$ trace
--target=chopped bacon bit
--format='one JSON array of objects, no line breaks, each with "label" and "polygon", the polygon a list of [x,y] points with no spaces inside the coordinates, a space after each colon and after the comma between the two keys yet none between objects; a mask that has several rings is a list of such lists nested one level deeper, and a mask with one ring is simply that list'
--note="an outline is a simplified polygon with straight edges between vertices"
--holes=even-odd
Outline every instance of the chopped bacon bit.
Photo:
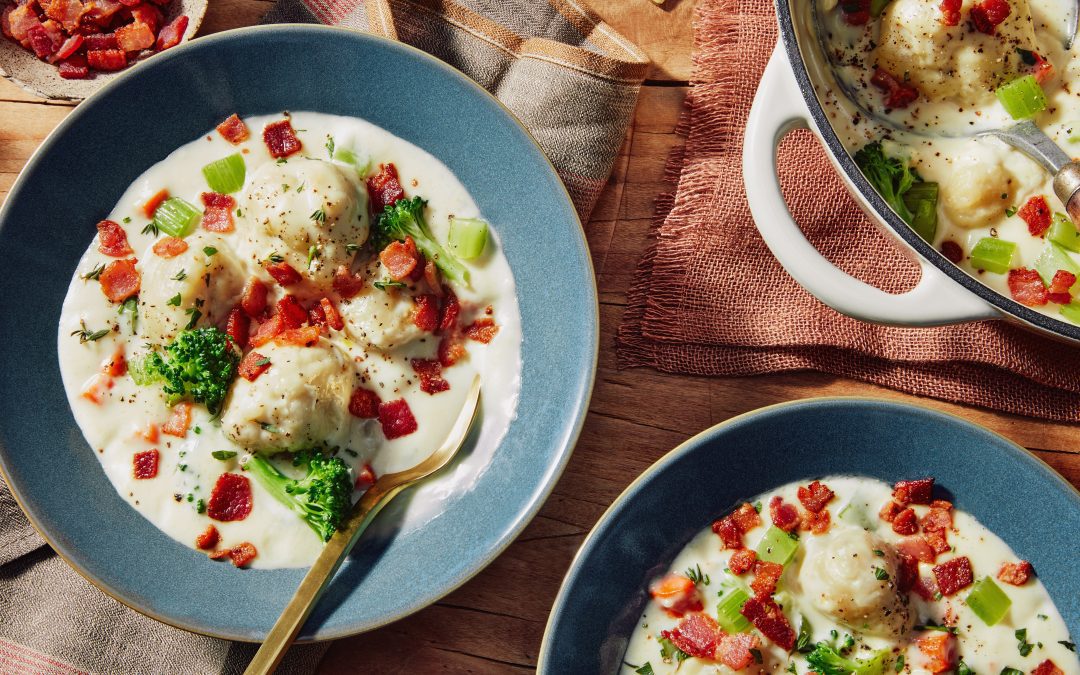
[{"label": "chopped bacon bit", "polygon": [[188,402],[180,402],[173,406],[171,417],[165,423],[161,425],[161,432],[170,435],[177,437],[182,438],[186,435],[191,424],[192,418],[191,411],[193,406]]},{"label": "chopped bacon bit", "polygon": [[1044,83],[1052,77],[1055,71],[1054,66],[1043,58],[1039,53],[1031,52],[1036,64],[1033,66],[1032,73],[1036,80],[1040,85]]},{"label": "chopped bacon bit", "polygon": [[148,422],[143,429],[136,432],[136,434],[145,440],[150,443],[157,443],[159,439],[159,429],[158,425]]},{"label": "chopped bacon bit", "polygon": [[864,25],[870,20],[870,4],[869,0],[845,0],[839,4],[847,24],[855,26]]},{"label": "chopped bacon bit", "polygon": [[81,54],[76,54],[58,63],[58,71],[61,78],[66,79],[86,79],[89,75],[89,69],[87,60],[85,56]]},{"label": "chopped bacon bit", "polygon": [[213,560],[220,560],[230,557],[231,549],[219,549],[208,554],[208,557]]},{"label": "chopped bacon bit", "polygon": [[156,36],[148,25],[138,22],[133,23],[118,27],[115,32],[115,37],[120,48],[126,52],[136,52],[141,51],[150,47],[154,44]]},{"label": "chopped bacon bit", "polygon": [[283,318],[285,329],[293,329],[301,327],[307,320],[307,313],[303,308],[296,296],[290,295],[286,295],[276,303],[276,313]]},{"label": "chopped bacon bit", "polygon": [[249,336],[251,319],[238,306],[230,310],[226,323],[225,332],[239,348],[244,349],[247,345]]},{"label": "chopped bacon bit", "polygon": [[714,660],[719,645],[722,633],[718,624],[712,617],[702,613],[692,613],[683,618],[679,625],[671,630],[661,631],[661,636],[671,641],[677,648],[693,657]]},{"label": "chopped bacon bit", "polygon": [[796,636],[786,617],[776,603],[771,598],[755,596],[746,601],[740,611],[763,635],[779,646],[788,651],[794,648]]},{"label": "chopped bacon bit", "polygon": [[933,531],[927,532],[922,535],[927,544],[936,555],[944,553],[950,550],[950,546],[947,540],[947,532],[943,531]]},{"label": "chopped bacon bit", "polygon": [[945,509],[935,508],[931,508],[929,512],[920,520],[920,527],[924,532],[940,534],[944,535],[952,526],[952,520],[951,511]]},{"label": "chopped bacon bit", "polygon": [[215,232],[232,232],[235,228],[232,212],[236,205],[235,199],[229,195],[212,192],[202,192],[201,199],[205,207],[201,223],[204,230]]},{"label": "chopped bacon bit", "polygon": [[910,535],[915,534],[918,530],[918,524],[916,512],[908,506],[898,513],[892,522],[892,530],[898,534],[905,535]]},{"label": "chopped bacon bit", "polygon": [[441,284],[440,277],[437,267],[432,260],[428,260],[425,264],[423,270],[423,276],[427,284],[437,295],[442,296],[443,292],[446,287]]},{"label": "chopped bacon bit", "polygon": [[939,7],[942,13],[941,24],[948,26],[955,26],[959,25],[961,13],[962,0],[942,0]]},{"label": "chopped bacon bit", "polygon": [[894,501],[887,502],[879,512],[879,518],[887,522],[893,522],[898,514],[904,510],[904,506]]},{"label": "chopped bacon bit", "polygon": [[792,532],[800,522],[800,520],[797,508],[793,505],[783,503],[782,497],[774,496],[770,501],[769,505],[770,517],[773,524],[780,529],[786,532]]},{"label": "chopped bacon bit", "polygon": [[249,346],[253,348],[261,347],[266,344],[277,335],[286,330],[283,319],[280,315],[274,315],[259,325],[255,332],[249,339]]},{"label": "chopped bacon bit", "polygon": [[261,374],[270,368],[271,363],[267,357],[255,351],[251,351],[242,359],[238,367],[238,374],[245,379],[252,382],[256,380]]},{"label": "chopped bacon bit", "polygon": [[204,532],[197,536],[195,542],[197,548],[203,550],[213,550],[219,542],[220,536],[218,531],[215,526],[210,524]]},{"label": "chopped bacon bit", "polygon": [[457,297],[449,287],[445,285],[441,287],[442,297],[442,301],[440,306],[439,331],[449,331],[455,328],[461,306]]},{"label": "chopped bacon bit", "polygon": [[1051,226],[1052,212],[1045,197],[1041,195],[1037,195],[1028,199],[1022,207],[1018,210],[1017,215],[1027,224],[1029,232],[1032,236],[1040,236]]},{"label": "chopped bacon bit", "polygon": [[1028,306],[1041,306],[1047,304],[1049,298],[1046,287],[1037,271],[1026,268],[1018,268],[1009,271],[1007,282],[1012,296],[1016,301]]},{"label": "chopped bacon bit", "polygon": [[130,10],[131,15],[134,21],[138,23],[142,23],[148,26],[152,32],[156,34],[163,20],[162,12],[156,7],[149,3],[128,0],[133,4]]},{"label": "chopped bacon bit", "polygon": [[743,533],[739,526],[732,516],[729,515],[717,520],[712,523],[712,529],[721,539],[725,549],[740,549],[744,547],[743,540]]},{"label": "chopped bacon bit", "polygon": [[930,601],[938,597],[938,586],[933,576],[918,576],[916,568],[916,577],[914,582],[912,588],[917,594],[925,600]]},{"label": "chopped bacon bit", "polygon": [[136,453],[133,460],[133,471],[135,479],[152,479],[157,476],[160,457],[160,452],[156,449],[152,449],[147,451]]},{"label": "chopped bacon bit", "polygon": [[316,303],[309,308],[307,321],[309,325],[318,326],[324,333],[328,334],[329,332],[326,315],[321,304]]},{"label": "chopped bacon bit", "polygon": [[904,551],[902,547],[898,546],[898,554],[899,564],[897,572],[897,584],[898,588],[901,592],[905,593],[913,589],[918,580],[919,574],[919,561]]},{"label": "chopped bacon bit", "polygon": [[419,263],[419,254],[411,237],[407,237],[405,241],[393,241],[379,253],[379,260],[393,280],[400,281],[409,278]]},{"label": "chopped bacon bit", "polygon": [[[73,33],[78,27],[78,21],[83,11],[82,3],[77,0],[42,0],[39,4],[44,12],[45,16],[60,23],[66,33]],[[73,48],[68,55],[74,52]],[[82,36],[76,34],[77,38]]]},{"label": "chopped bacon bit", "polygon": [[344,329],[344,322],[340,314],[332,301],[325,297],[320,300],[320,305],[328,325],[331,328],[339,331]]},{"label": "chopped bacon bit", "polygon": [[801,521],[801,527],[805,530],[809,531],[816,535],[820,535],[826,533],[829,529],[831,525],[831,516],[829,510],[825,510],[819,513],[809,511],[803,514]]},{"label": "chopped bacon bit", "polygon": [[755,527],[759,526],[762,522],[760,516],[755,508],[750,503],[743,503],[738,509],[731,514],[731,516],[737,524],[742,532],[746,533]]},{"label": "chopped bacon bit", "polygon": [[242,568],[248,565],[257,555],[257,551],[252,543],[244,542],[233,547],[229,551],[229,556],[235,567]]},{"label": "chopped bacon bit", "polygon": [[1023,560],[1018,563],[1013,563],[1007,562],[1003,563],[997,575],[998,579],[1006,583],[1016,586],[1022,586],[1027,582],[1034,571],[1032,564]]},{"label": "chopped bacon bit", "polygon": [[247,477],[236,473],[223,473],[218,478],[212,490],[211,495],[207,503],[207,515],[212,519],[224,522],[244,520],[251,512],[253,503],[250,482]]},{"label": "chopped bacon bit", "polygon": [[835,496],[834,492],[819,481],[814,480],[808,487],[799,486],[797,493],[798,498],[805,508],[814,513],[820,513],[831,499]]},{"label": "chopped bacon bit", "polygon": [[445,367],[450,367],[466,355],[465,347],[460,335],[455,332],[445,334],[440,341],[438,348],[438,357],[441,364]]},{"label": "chopped bacon bit", "polygon": [[950,512],[953,508],[953,504],[946,500],[934,500],[930,503],[930,507],[936,509],[942,509]]},{"label": "chopped bacon bit", "polygon": [[915,640],[922,657],[922,667],[929,672],[936,674],[951,670],[956,666],[957,653],[956,636],[948,632],[935,631],[926,633]]},{"label": "chopped bacon bit", "polygon": [[379,406],[381,402],[379,395],[375,392],[365,388],[357,387],[353,392],[350,399],[348,407],[350,414],[358,418],[367,419],[371,419],[379,417]]},{"label": "chopped bacon bit", "polygon": [[751,549],[737,549],[731,556],[728,563],[728,567],[734,575],[741,575],[753,569],[755,561],[757,560],[757,555],[755,551]]},{"label": "chopped bacon bit", "polygon": [[902,83],[891,74],[880,68],[876,68],[871,79],[871,84],[886,92],[886,108],[901,109],[906,107],[919,98],[919,92],[915,87]]},{"label": "chopped bacon bit", "polygon": [[237,114],[233,114],[217,126],[216,129],[221,136],[234,145],[239,144],[247,140],[250,136],[249,130],[245,123],[239,118]]},{"label": "chopped bacon bit", "polygon": [[1068,304],[1072,301],[1071,289],[1077,280],[1076,275],[1066,270],[1059,270],[1055,272],[1048,289],[1047,296],[1049,301],[1060,304]]},{"label": "chopped bacon bit", "polygon": [[88,34],[84,40],[84,44],[88,50],[114,50],[119,48],[114,33],[100,34]]},{"label": "chopped bacon bit", "polygon": [[353,297],[358,294],[364,285],[364,278],[359,274],[350,273],[349,267],[341,264],[335,271],[332,283],[334,291],[338,293],[342,298],[348,299]]},{"label": "chopped bacon bit", "polygon": [[302,279],[301,275],[292,266],[285,262],[274,263],[266,262],[263,267],[277,283],[284,287],[299,283]]},{"label": "chopped bacon bit", "polygon": [[760,641],[756,636],[748,634],[736,634],[734,635],[722,635],[717,654],[717,660],[724,665],[736,671],[746,668],[756,660],[753,651],[760,647]]},{"label": "chopped bacon bit", "polygon": [[756,596],[761,597],[768,597],[774,593],[778,582],[783,572],[783,565],[773,562],[759,560],[754,563],[754,578],[750,585]]},{"label": "chopped bacon bit", "polygon": [[411,366],[420,378],[420,386],[421,390],[428,394],[433,395],[449,389],[451,385],[442,377],[441,370],[441,363],[435,359],[411,359]]},{"label": "chopped bacon bit", "polygon": [[174,237],[165,237],[155,243],[152,248],[154,254],[163,258],[173,258],[183,253],[188,250],[189,246],[185,240]]},{"label": "chopped bacon bit", "polygon": [[164,201],[168,199],[170,195],[168,189],[161,189],[143,204],[141,208],[146,218],[153,218],[157,209]]},{"label": "chopped bacon bit", "polygon": [[896,548],[902,553],[921,562],[929,563],[934,562],[936,555],[934,551],[923,536],[914,536],[901,539]]},{"label": "chopped bacon bit", "polygon": [[680,617],[687,613],[700,611],[704,608],[694,582],[686,576],[671,572],[651,584],[649,590],[651,596],[662,609],[669,615],[675,617]]},{"label": "chopped bacon bit", "polygon": [[123,345],[116,348],[116,350],[111,357],[102,364],[102,373],[108,376],[117,377],[127,374],[127,363],[125,358]]},{"label": "chopped bacon bit", "polygon": [[230,195],[213,192],[201,192],[200,199],[205,207],[209,208],[212,207],[231,209],[235,208],[237,204],[235,198]]},{"label": "chopped bacon bit", "polygon": [[415,326],[421,330],[427,332],[433,332],[438,328],[439,314],[439,305],[437,296],[429,294],[421,294],[413,297],[415,305],[412,318]]},{"label": "chopped bacon bit", "polygon": [[1032,671],[1031,675],[1064,675],[1064,671],[1058,667],[1056,665],[1052,660],[1048,659],[1041,663]]},{"label": "chopped bacon bit", "polygon": [[53,54],[57,50],[60,45],[59,41],[53,39],[49,31],[44,26],[39,23],[28,30],[27,35],[30,47],[35,54],[40,59],[45,59]]},{"label": "chopped bacon bit", "polygon": [[377,479],[376,475],[370,464],[365,464],[359,471],[355,482],[354,489],[364,491],[371,488],[376,483]]},{"label": "chopped bacon bit", "polygon": [[285,119],[267,125],[263,131],[263,139],[272,157],[277,158],[287,157],[301,150],[302,144],[296,136],[289,119]]},{"label": "chopped bacon bit", "polygon": [[935,566],[932,570],[940,592],[946,596],[950,596],[973,583],[973,572],[969,558],[965,556],[956,558]]},{"label": "chopped bacon bit", "polygon": [[385,437],[391,440],[411,434],[417,430],[418,425],[407,402],[403,398],[379,404],[378,416]]},{"label": "chopped bacon bit", "polygon": [[962,262],[965,253],[959,244],[951,240],[942,241],[941,248],[942,254],[949,260],[955,264],[958,264]]},{"label": "chopped bacon bit", "polygon": [[134,259],[115,260],[104,268],[99,277],[99,281],[104,294],[111,302],[119,303],[138,294],[140,289],[141,279],[140,274],[136,268]]},{"label": "chopped bacon bit", "polygon": [[108,49],[106,50],[88,50],[86,55],[89,66],[96,70],[109,72],[124,69],[127,65],[125,53],[122,49]]},{"label": "chopped bacon bit", "polygon": [[[74,34],[67,38],[57,51],[51,58],[55,61],[60,61],[72,57],[81,48],[85,38],[80,34]],[[77,3],[78,0],[72,0]]]},{"label": "chopped bacon bit", "polygon": [[99,251],[105,255],[112,257],[122,258],[133,253],[127,239],[125,231],[120,224],[110,220],[102,220],[97,225],[99,240]]},{"label": "chopped bacon bit", "polygon": [[399,180],[396,168],[391,162],[387,164],[380,164],[378,173],[368,178],[366,183],[372,210],[376,214],[381,213],[386,206],[394,204],[405,196]]},{"label": "chopped bacon bit", "polygon": [[969,12],[971,21],[975,29],[987,35],[995,35],[997,25],[1001,24],[1011,13],[1011,8],[1007,0],[984,0],[972,6]]},{"label": "chopped bacon bit", "polygon": [[187,15],[180,15],[160,30],[156,42],[156,50],[163,51],[175,46],[180,43],[188,27],[189,19]]},{"label": "chopped bacon bit", "polygon": [[312,346],[318,342],[322,333],[318,326],[307,326],[305,327],[285,330],[275,336],[273,340],[276,344],[284,346],[287,345],[307,347]]},{"label": "chopped bacon bit", "polygon": [[926,478],[908,481],[899,481],[894,484],[893,497],[898,503],[905,506],[912,503],[917,504],[929,504],[932,498],[932,494],[934,483],[934,478]]},{"label": "chopped bacon bit", "polygon": [[487,317],[483,317],[475,321],[463,330],[465,336],[472,340],[486,344],[490,343],[499,331],[499,327],[495,323],[493,319]]},{"label": "chopped bacon bit", "polygon": [[256,277],[251,277],[244,287],[241,299],[241,306],[246,314],[252,318],[259,318],[267,306],[267,298],[268,290],[265,284]]}]

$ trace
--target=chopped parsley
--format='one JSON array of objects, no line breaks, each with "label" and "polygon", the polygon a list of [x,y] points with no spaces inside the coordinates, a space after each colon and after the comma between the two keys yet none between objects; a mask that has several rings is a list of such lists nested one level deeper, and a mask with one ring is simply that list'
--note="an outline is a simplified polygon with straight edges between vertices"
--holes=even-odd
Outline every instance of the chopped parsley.
[{"label": "chopped parsley", "polygon": [[350,243],[345,246],[347,253],[354,253],[358,251],[362,247],[358,244]]},{"label": "chopped parsley", "polygon": [[1007,666],[1000,671],[1000,675],[1024,675],[1023,671]]},{"label": "chopped parsley", "polygon": [[761,513],[762,509],[762,503],[761,501],[757,501],[753,504],[753,508],[759,513]]},{"label": "chopped parsley", "polygon": [[131,328],[133,333],[135,332],[138,319],[138,296],[133,296],[124,301],[119,307],[118,312],[120,315],[129,314],[131,321]]},{"label": "chopped parsley", "polygon": [[317,245],[313,245],[309,247],[307,257],[307,266],[310,267],[312,261],[319,257],[319,251]]},{"label": "chopped parsley", "polygon": [[219,250],[211,246],[207,246],[203,248],[204,254],[209,257],[215,255]]},{"label": "chopped parsley", "polygon": [[276,160],[276,164],[286,164],[288,160],[288,159],[284,157]]},{"label": "chopped parsley", "polygon": [[660,637],[658,640],[661,650],[661,656],[665,663],[669,663],[674,659],[680,663],[690,656],[678,648],[669,639]]},{"label": "chopped parsley", "polygon": [[798,652],[803,653],[810,653],[814,648],[812,641],[812,627],[807,619],[803,616],[801,623],[795,647]]},{"label": "chopped parsley", "polygon": [[699,563],[693,568],[688,568],[686,571],[686,576],[696,585],[709,585],[711,580],[708,574],[703,574]]},{"label": "chopped parsley", "polygon": [[1022,628],[1015,630],[1014,635],[1018,643],[1018,650],[1021,656],[1028,656],[1033,649],[1033,645],[1027,641],[1027,632],[1026,628]]},{"label": "chopped parsley", "polygon": [[884,555],[884,553],[882,550],[878,549],[874,549],[873,551],[874,555],[881,557],[885,556]]},{"label": "chopped parsley", "polygon": [[202,316],[202,312],[196,307],[191,307],[184,312],[191,317],[184,330],[190,330],[194,328],[199,320]]},{"label": "chopped parsley", "polygon": [[80,322],[81,328],[71,333],[72,336],[78,336],[81,344],[98,340],[106,335],[110,332],[109,328],[92,331],[87,328],[85,321],[81,320]]},{"label": "chopped parsley", "polygon": [[182,294],[178,293],[167,301],[167,305],[172,306],[178,307],[181,303],[181,295]]},{"label": "chopped parsley", "polygon": [[284,258],[276,252],[272,252],[267,258],[266,260],[271,263],[275,263],[275,264],[283,262]]},{"label": "chopped parsley", "polygon": [[405,283],[398,281],[389,281],[381,280],[379,281],[374,281],[373,286],[378,289],[385,291],[389,288],[402,288],[407,287]]},{"label": "chopped parsley", "polygon": [[327,140],[325,144],[328,154],[328,156],[332,159],[334,154],[335,146],[335,140],[331,135],[327,135]]},{"label": "chopped parsley", "polygon": [[127,216],[125,216],[122,220],[122,221],[124,224],[128,224],[132,221],[131,217]]},{"label": "chopped parsley", "polygon": [[304,189],[306,185],[306,183],[302,182],[296,189],[296,193],[301,193]]},{"label": "chopped parsley", "polygon": [[255,365],[258,366],[270,365],[271,363],[270,359],[266,357],[264,357],[255,362]]},{"label": "chopped parsley", "polygon": [[1074,642],[1068,641],[1063,640],[1058,643],[1062,645],[1067,649],[1071,651],[1076,652],[1076,646]]},{"label": "chopped parsley", "polygon": [[206,510],[206,505],[204,499],[201,498],[196,501],[195,506],[195,511],[200,514],[204,513]]},{"label": "chopped parsley", "polygon": [[1005,209],[1005,216],[1010,217],[1015,216],[1018,210],[1015,206],[1010,206]]},{"label": "chopped parsley", "polygon": [[873,569],[875,578],[881,581],[887,581],[890,577],[887,571],[883,568],[875,566]]},{"label": "chopped parsley", "polygon": [[915,626],[915,630],[931,630],[950,633],[956,635],[958,631],[956,627],[926,623]]},{"label": "chopped parsley", "polygon": [[280,434],[281,430],[271,423],[265,422],[259,422],[261,428],[265,431],[276,434]]},{"label": "chopped parsley", "polygon": [[961,659],[958,663],[956,671],[956,675],[974,675],[974,671]]},{"label": "chopped parsley", "polygon": [[763,658],[760,650],[756,648],[752,648],[749,650],[755,661],[758,665],[763,663]]},{"label": "chopped parsley", "polygon": [[182,281],[187,278],[186,270],[181,270],[176,274],[171,279],[175,281]]},{"label": "chopped parsley", "polygon": [[102,263],[93,268],[91,271],[81,275],[81,278],[85,280],[98,280],[103,271],[104,271],[105,265]]},{"label": "chopped parsley", "polygon": [[317,209],[311,214],[310,219],[317,222],[325,222],[326,218],[325,212],[321,209]]},{"label": "chopped parsley", "polygon": [[894,666],[895,672],[899,673],[903,671],[905,663],[905,656],[901,653],[898,658]]},{"label": "chopped parsley", "polygon": [[218,450],[211,453],[212,457],[222,461],[230,459],[237,455],[237,451],[225,450]]}]

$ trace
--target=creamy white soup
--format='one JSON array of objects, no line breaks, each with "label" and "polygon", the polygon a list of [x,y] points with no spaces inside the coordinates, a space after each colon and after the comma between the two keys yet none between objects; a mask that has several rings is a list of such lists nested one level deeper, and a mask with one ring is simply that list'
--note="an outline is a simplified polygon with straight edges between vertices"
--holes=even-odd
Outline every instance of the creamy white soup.
[{"label": "creamy white soup", "polygon": [[1080,663],[1066,625],[1033,568],[973,517],[936,496],[932,479],[901,481],[892,487],[873,479],[834,475],[809,484],[788,484],[745,503],[694,538],[677,556],[666,574],[650,585],[651,600],[629,641],[621,673],[720,673],[733,671],[827,675],[954,672],[960,675],[1080,674]]},{"label": "creamy white soup", "polygon": [[815,0],[797,8],[805,24],[816,25],[825,56],[810,59],[820,97],[832,125],[871,183],[917,233],[986,285],[1026,305],[1065,320],[1080,322],[1080,303],[1073,298],[1080,289],[1080,236],[1054,195],[1051,175],[1034,161],[997,138],[976,134],[1030,119],[1072,156],[1080,146],[1080,91],[1075,54],[1078,46],[1064,47],[1073,4],[1059,0]]},{"label": "creamy white soup", "polygon": [[311,564],[350,506],[380,475],[414,466],[439,446],[457,417],[474,377],[483,383],[482,415],[475,449],[440,477],[416,489],[398,530],[409,530],[436,518],[447,496],[468,490],[484,470],[516,411],[520,374],[520,323],[513,276],[496,237],[467,191],[447,167],[427,152],[364,120],[307,112],[231,119],[164,158],[136,179],[101,223],[71,280],[58,329],[59,362],[71,408],[89,444],[119,494],[170,538],[241,567],[290,567]]}]

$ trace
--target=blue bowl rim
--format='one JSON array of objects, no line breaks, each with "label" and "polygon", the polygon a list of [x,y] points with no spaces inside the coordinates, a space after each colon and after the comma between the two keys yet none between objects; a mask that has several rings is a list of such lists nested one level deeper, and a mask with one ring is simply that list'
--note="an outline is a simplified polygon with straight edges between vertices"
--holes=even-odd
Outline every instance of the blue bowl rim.
[{"label": "blue bowl rim", "polygon": [[[471,570],[465,572],[435,593],[416,602],[397,613],[365,626],[346,627],[336,631],[321,632],[310,638],[302,636],[296,639],[297,644],[335,640],[375,630],[413,614],[437,602],[462,586],[486,568],[509,547],[533,519],[547,500],[565,470],[582,431],[594,388],[599,356],[599,290],[583,224],[563,181],[558,182],[580,236],[578,243],[585,249],[584,259],[590,283],[585,289],[591,293],[593,310],[587,329],[592,334],[591,365],[582,375],[585,381],[581,389],[575,418],[561,430],[561,449],[555,462],[550,465],[532,499],[523,505],[514,522],[476,563]],[[151,63],[185,57],[188,50],[205,48],[213,43],[231,40],[250,33],[286,33],[307,31],[341,35],[369,40],[383,48],[396,49],[413,55],[461,82],[479,95],[492,101],[536,148],[553,173],[558,172],[532,133],[505,104],[476,82],[445,62],[412,45],[385,37],[340,26],[298,23],[279,23],[236,28],[186,41],[155,57]],[[161,615],[143,603],[124,597],[88,572],[76,561],[80,553],[68,550],[47,533],[31,510],[27,508],[21,490],[10,480],[4,453],[0,452],[0,477],[7,485],[12,496],[34,530],[67,565],[97,589],[126,607],[167,625],[200,635],[240,642],[259,642],[246,637],[209,630],[203,626]],[[82,101],[49,133],[24,164],[0,208],[0,228],[11,205],[22,192],[26,173],[84,113],[114,88],[142,75],[146,68],[128,69]]]},{"label": "blue bowl rim", "polygon": [[860,396],[835,396],[802,398],[761,407],[735,416],[714,425],[688,438],[663,455],[634,479],[607,508],[594,525],[575,554],[562,581],[545,626],[537,664],[537,673],[547,673],[545,661],[553,648],[551,636],[568,602],[569,590],[576,579],[583,561],[591,554],[602,531],[610,526],[616,510],[625,502],[633,499],[645,483],[654,476],[666,470],[667,466],[729,428],[765,413],[831,403],[859,405],[882,405],[901,410],[914,410],[932,417],[942,418],[992,435],[1004,442],[1005,446],[1030,462],[1032,467],[1043,472],[1047,480],[1058,481],[1072,491],[1078,508],[1080,508],[1080,489],[1070,483],[1046,462],[1026,448],[997,432],[970,421],[957,414],[918,404],[890,399]]}]

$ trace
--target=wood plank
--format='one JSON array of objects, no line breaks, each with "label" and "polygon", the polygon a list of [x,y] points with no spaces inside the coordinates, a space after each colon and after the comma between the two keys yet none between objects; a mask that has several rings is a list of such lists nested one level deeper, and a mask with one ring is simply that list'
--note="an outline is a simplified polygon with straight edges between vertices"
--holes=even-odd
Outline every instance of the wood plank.
[{"label": "wood plank", "polygon": [[648,77],[653,80],[687,81],[691,78],[692,66],[691,52],[693,39],[691,20],[695,3],[691,0],[666,0],[661,7],[647,0],[588,0],[588,4],[614,28],[645,51],[652,63]]}]

